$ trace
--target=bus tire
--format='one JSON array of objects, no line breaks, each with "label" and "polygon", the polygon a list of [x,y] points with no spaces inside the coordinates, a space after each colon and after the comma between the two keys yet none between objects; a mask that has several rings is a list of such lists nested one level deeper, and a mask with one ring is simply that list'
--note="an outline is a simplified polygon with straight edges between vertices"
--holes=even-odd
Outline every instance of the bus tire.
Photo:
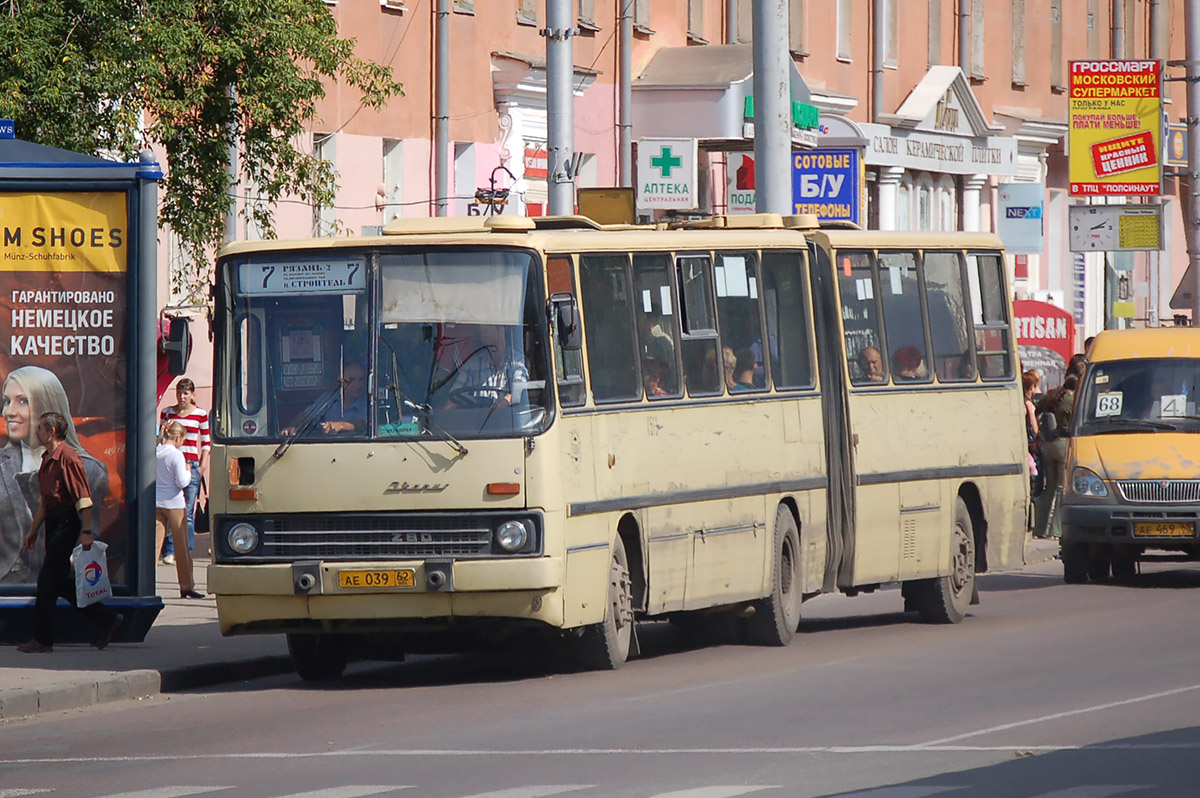
[{"label": "bus tire", "polygon": [[955,624],[961,622],[966,615],[975,591],[975,550],[973,524],[965,502],[961,497],[956,499],[955,518],[951,538],[951,571],[944,577],[916,581],[912,590],[915,605],[923,622],[934,624]]},{"label": "bus tire", "polygon": [[287,647],[296,672],[305,681],[325,681],[339,678],[345,670],[348,660],[345,650],[335,635],[312,633],[310,634],[287,634]]},{"label": "bus tire", "polygon": [[1086,544],[1070,543],[1061,543],[1060,558],[1062,562],[1064,582],[1068,584],[1084,584],[1088,581],[1089,561],[1087,548]]},{"label": "bus tire", "polygon": [[750,642],[762,645],[787,646],[798,628],[802,598],[800,578],[800,550],[797,524],[789,508],[782,504],[778,507],[775,521],[772,565],[771,592],[769,596],[754,602],[754,613],[746,621],[747,638]]},{"label": "bus tire", "polygon": [[1131,547],[1114,547],[1111,563],[1113,581],[1132,582],[1137,576],[1137,551]]},{"label": "bus tire", "polygon": [[1093,581],[1103,581],[1108,579],[1110,575],[1111,563],[1111,554],[1107,547],[1102,546],[1098,546],[1089,558],[1087,569],[1089,578]]},{"label": "bus tire", "polygon": [[626,662],[630,651],[633,625],[632,585],[626,552],[623,542],[618,535],[613,545],[604,620],[585,629],[578,647],[578,658],[581,666],[589,670],[616,670]]}]

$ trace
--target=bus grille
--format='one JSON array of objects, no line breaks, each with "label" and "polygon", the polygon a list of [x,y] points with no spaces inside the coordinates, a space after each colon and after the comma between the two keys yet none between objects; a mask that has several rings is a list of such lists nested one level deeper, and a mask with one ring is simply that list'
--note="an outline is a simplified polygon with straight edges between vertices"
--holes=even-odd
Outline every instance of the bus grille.
[{"label": "bus grille", "polygon": [[481,519],[427,517],[423,518],[370,517],[316,518],[286,517],[269,521],[264,526],[260,551],[262,557],[294,560],[301,559],[405,559],[486,556],[491,552],[492,529]]},{"label": "bus grille", "polygon": [[1200,503],[1200,480],[1125,480],[1116,482],[1123,499],[1130,502],[1147,503]]}]

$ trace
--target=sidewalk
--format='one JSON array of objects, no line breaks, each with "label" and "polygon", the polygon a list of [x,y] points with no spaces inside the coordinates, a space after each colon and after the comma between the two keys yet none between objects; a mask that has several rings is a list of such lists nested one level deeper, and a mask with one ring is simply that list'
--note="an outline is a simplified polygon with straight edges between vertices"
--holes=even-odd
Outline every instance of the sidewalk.
[{"label": "sidewalk", "polygon": [[[78,708],[84,706],[288,672],[292,670],[283,635],[259,635],[222,638],[218,629],[215,599],[181,600],[174,566],[157,565],[156,588],[165,605],[142,644],[113,643],[100,652],[88,645],[57,645],[50,654],[22,654],[13,646],[0,646],[0,721]],[[205,593],[208,556],[197,555],[194,570],[198,591]],[[207,551],[207,537],[197,538],[196,551]]]}]

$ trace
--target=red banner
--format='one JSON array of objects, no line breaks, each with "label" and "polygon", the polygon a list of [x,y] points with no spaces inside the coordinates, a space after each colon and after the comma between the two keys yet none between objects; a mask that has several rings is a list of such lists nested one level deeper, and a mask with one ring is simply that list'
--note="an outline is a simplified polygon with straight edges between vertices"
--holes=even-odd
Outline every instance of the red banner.
[{"label": "red banner", "polygon": [[1014,302],[1014,325],[1023,370],[1037,369],[1042,372],[1044,390],[1060,385],[1065,375],[1066,365],[1075,351],[1075,321],[1070,313],[1052,304],[1038,301],[1020,300]]}]

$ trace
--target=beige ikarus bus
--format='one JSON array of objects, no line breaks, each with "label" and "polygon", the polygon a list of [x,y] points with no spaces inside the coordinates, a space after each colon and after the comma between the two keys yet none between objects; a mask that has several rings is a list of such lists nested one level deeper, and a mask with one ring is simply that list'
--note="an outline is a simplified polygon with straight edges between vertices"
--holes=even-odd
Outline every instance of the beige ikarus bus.
[{"label": "beige ikarus bus", "polygon": [[525,632],[554,632],[588,668],[619,668],[636,646],[635,623],[654,618],[734,622],[751,642],[785,646],[797,629],[802,601],[832,591],[854,594],[899,581],[905,607],[929,622],[956,623],[968,612],[978,572],[1021,565],[1028,489],[1023,412],[1001,243],[991,235],[818,229],[805,218],[765,214],[711,219],[682,226],[601,226],[581,217],[396,220],[379,237],[238,243],[220,254],[215,296],[216,362],[212,508],[214,562],[208,574],[223,634],[285,633],[298,672],[305,680],[337,677],[350,657],[392,658],[442,645],[484,644]]}]

